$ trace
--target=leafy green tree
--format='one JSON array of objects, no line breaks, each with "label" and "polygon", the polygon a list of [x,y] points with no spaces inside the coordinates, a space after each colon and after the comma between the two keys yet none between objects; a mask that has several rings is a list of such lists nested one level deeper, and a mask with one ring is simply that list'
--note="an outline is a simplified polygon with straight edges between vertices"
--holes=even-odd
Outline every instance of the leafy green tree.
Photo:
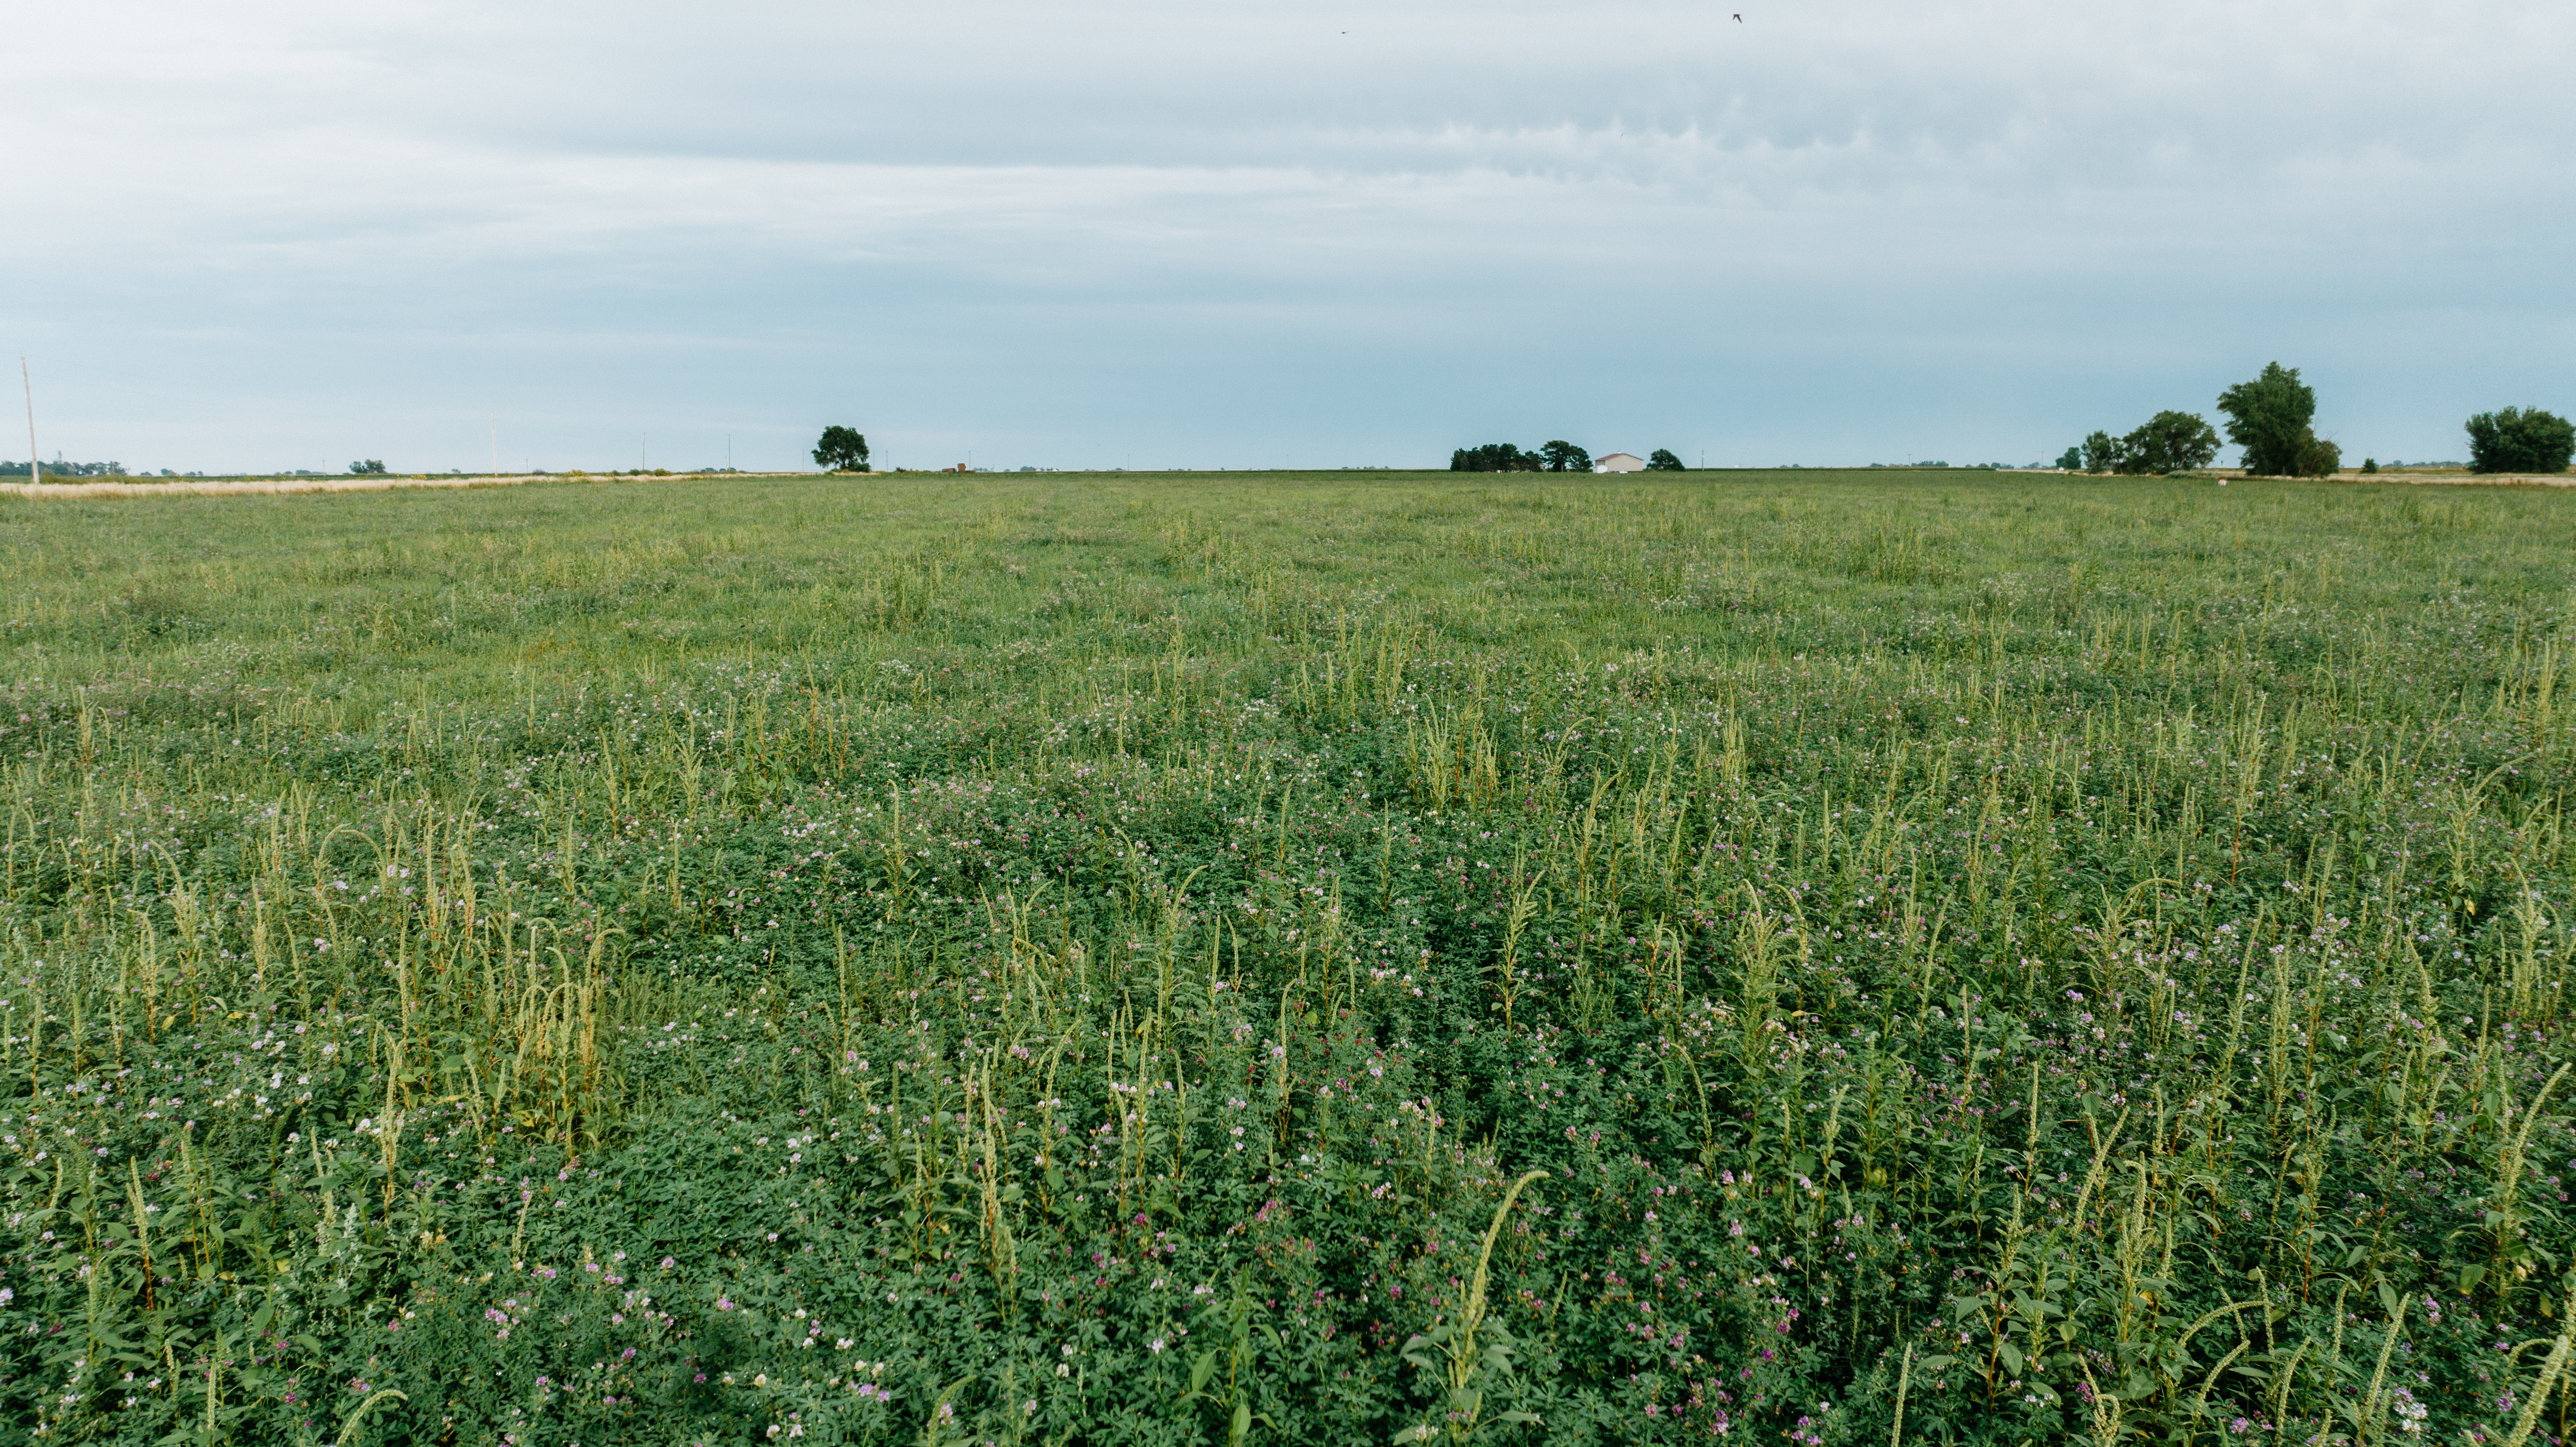
[{"label": "leafy green tree", "polygon": [[1454,450],[1450,470],[1468,472],[1538,471],[1543,464],[1539,454],[1523,452],[1516,444],[1494,443]]},{"label": "leafy green tree", "polygon": [[384,475],[387,470],[385,463],[380,460],[368,459],[350,463],[349,472],[354,475]]},{"label": "leafy green tree", "polygon": [[1538,454],[1544,459],[1547,470],[1558,472],[1572,471],[1589,472],[1594,464],[1586,450],[1569,442],[1559,439],[1542,444]]},{"label": "leafy green tree", "polygon": [[2304,477],[2330,477],[2340,469],[2340,447],[2335,442],[2310,435],[2302,444],[2293,469],[2294,475]]},{"label": "leafy green tree", "polygon": [[862,433],[846,426],[830,425],[825,428],[811,456],[818,465],[832,471],[864,471],[868,469],[869,447]]},{"label": "leafy green tree", "polygon": [[2250,475],[2302,475],[2302,464],[2313,460],[2312,445],[2316,441],[2311,426],[2316,404],[2314,388],[2300,381],[2298,369],[2283,368],[2277,361],[2268,364],[2258,378],[2229,387],[2219,398],[2216,406],[2227,417],[2226,438],[2244,449],[2244,468]]},{"label": "leafy green tree", "polygon": [[2116,470],[2121,459],[2120,442],[2104,431],[2097,430],[2089,435],[2082,444],[2081,463],[2086,472],[2103,473]]},{"label": "leafy green tree", "polygon": [[2081,446],[2070,446],[2056,461],[2055,466],[2062,470],[2072,471],[2083,469],[2085,465],[2083,452]]},{"label": "leafy green tree", "polygon": [[2525,472],[2554,473],[2566,470],[2576,452],[2576,423],[2537,408],[2521,409],[2509,407],[2497,412],[2476,414],[2466,422],[2475,473]]},{"label": "leafy green tree", "polygon": [[1648,470],[1677,471],[1686,469],[1680,458],[1669,449],[1657,448],[1650,455],[1646,464]]},{"label": "leafy green tree", "polygon": [[2360,474],[2371,475],[2379,474],[2380,468],[2374,458],[2366,457],[2359,470]]},{"label": "leafy green tree", "polygon": [[2220,440],[2216,431],[2200,416],[2166,409],[2122,439],[2117,447],[2117,471],[2133,475],[2159,475],[2205,467],[2215,458]]}]

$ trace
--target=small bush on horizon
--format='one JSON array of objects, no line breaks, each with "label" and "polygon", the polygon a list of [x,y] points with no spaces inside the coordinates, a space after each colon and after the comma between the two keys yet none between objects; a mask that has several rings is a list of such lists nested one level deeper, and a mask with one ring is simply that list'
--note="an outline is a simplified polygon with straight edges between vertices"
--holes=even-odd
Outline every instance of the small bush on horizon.
[{"label": "small bush on horizon", "polygon": [[2465,425],[2471,442],[2472,470],[2484,474],[2515,472],[2552,473],[2565,471],[2576,456],[2576,423],[2538,408],[2522,409],[2508,407],[2496,412],[2476,414]]},{"label": "small bush on horizon", "polygon": [[2339,445],[2331,440],[2310,435],[2300,445],[2294,470],[2296,476],[2318,478],[2331,477],[2339,470],[2341,455]]}]

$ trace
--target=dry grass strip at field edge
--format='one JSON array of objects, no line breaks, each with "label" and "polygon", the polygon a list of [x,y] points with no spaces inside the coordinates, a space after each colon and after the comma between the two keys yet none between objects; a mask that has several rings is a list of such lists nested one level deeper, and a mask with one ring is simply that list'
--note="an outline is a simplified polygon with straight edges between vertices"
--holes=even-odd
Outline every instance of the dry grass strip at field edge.
[{"label": "dry grass strip at field edge", "polygon": [[[226,480],[212,479],[158,482],[0,483],[0,493],[49,498],[138,498],[152,496],[189,496],[363,492],[408,488],[472,488],[503,487],[542,482],[616,482],[677,481],[706,475],[673,473],[666,476],[625,476],[602,474],[540,474],[415,477],[344,476]],[[733,477],[798,474],[737,474]]]}]

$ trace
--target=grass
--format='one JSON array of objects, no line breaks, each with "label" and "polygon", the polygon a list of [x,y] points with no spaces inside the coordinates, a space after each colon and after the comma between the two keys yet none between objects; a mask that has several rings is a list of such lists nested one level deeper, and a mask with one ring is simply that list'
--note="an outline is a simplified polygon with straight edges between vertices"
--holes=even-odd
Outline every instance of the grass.
[{"label": "grass", "polygon": [[0,499],[8,823],[0,850],[0,1413],[36,1441],[1191,1443],[2520,1441],[2565,1435],[2576,1137],[2569,1128],[2571,504],[2549,491],[1798,472],[1612,480],[1388,475],[755,479],[122,501]]}]

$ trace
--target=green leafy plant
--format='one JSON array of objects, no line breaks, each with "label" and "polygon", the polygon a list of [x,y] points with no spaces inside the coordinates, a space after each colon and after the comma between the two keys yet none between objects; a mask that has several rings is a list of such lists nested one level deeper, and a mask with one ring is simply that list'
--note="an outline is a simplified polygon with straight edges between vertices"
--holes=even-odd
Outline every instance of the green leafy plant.
[{"label": "green leafy plant", "polygon": [[2160,412],[2122,439],[2117,450],[2117,470],[2134,475],[2165,475],[2208,467],[2219,450],[2219,434],[2197,414],[2168,410]]},{"label": "green leafy plant", "polygon": [[2528,472],[2553,473],[2565,471],[2576,454],[2576,423],[2538,408],[2522,409],[2508,407],[2495,412],[2474,415],[2466,424],[2471,446],[2472,470],[2481,473]]},{"label": "green leafy plant", "polygon": [[2576,578],[2545,490],[2279,489],[1819,470],[1462,485],[1452,474],[1087,479],[1041,499],[1009,479],[897,477],[861,516],[829,477],[640,487],[589,480],[431,494],[317,493],[212,556],[187,550],[209,505],[19,508],[0,854],[0,1411],[36,1441],[702,1441],[1383,1444],[1401,1432],[1490,1441],[2301,1442],[2566,1436],[2570,1121],[2568,614]]},{"label": "green leafy plant", "polygon": [[[1402,1353],[1407,1363],[1438,1381],[1437,1417],[1395,1434],[1396,1442],[1469,1441],[1476,1435],[1488,1392],[1511,1375],[1517,1343],[1502,1320],[1487,1318],[1488,1269],[1494,1246],[1513,1203],[1524,1188],[1550,1174],[1542,1169],[1520,1175],[1506,1190],[1481,1241],[1468,1293],[1455,1316],[1407,1339]],[[1496,1414],[1493,1420],[1504,1423],[1535,1423],[1534,1415],[1515,1409]]]},{"label": "green leafy plant", "polygon": [[1584,448],[1562,440],[1552,440],[1541,445],[1537,452],[1546,470],[1553,472],[1589,472],[1593,466],[1591,458]]},{"label": "green leafy plant", "polygon": [[1496,443],[1454,450],[1450,465],[1452,471],[1487,472],[1538,471],[1546,466],[1546,459],[1537,452],[1526,453],[1511,443]]},{"label": "green leafy plant", "polygon": [[2254,379],[2227,388],[2218,399],[2218,409],[2227,417],[2226,438],[2244,449],[2244,467],[2248,475],[2329,476],[2338,464],[2339,449],[2316,436],[2311,425],[2317,404],[2314,387],[2300,380],[2299,370],[2272,362]]},{"label": "green leafy plant", "polygon": [[869,449],[864,435],[852,428],[835,424],[825,428],[812,454],[817,465],[831,471],[866,471],[868,466]]}]

